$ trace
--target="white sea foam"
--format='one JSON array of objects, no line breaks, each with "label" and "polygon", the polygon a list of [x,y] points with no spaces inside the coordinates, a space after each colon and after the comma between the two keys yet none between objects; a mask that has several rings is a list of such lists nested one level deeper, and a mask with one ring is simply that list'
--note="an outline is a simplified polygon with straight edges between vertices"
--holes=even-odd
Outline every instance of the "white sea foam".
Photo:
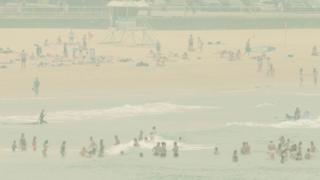
[{"label": "white sea foam", "polygon": [[273,103],[265,102],[264,103],[258,104],[254,107],[259,108],[261,108],[274,106],[274,104]]},{"label": "white sea foam", "polygon": [[[50,123],[56,123],[70,121],[78,121],[92,119],[98,119],[98,118],[103,120],[108,119],[121,118],[134,117],[148,115],[159,115],[169,113],[175,113],[193,111],[211,109],[219,109],[219,107],[209,106],[201,106],[185,105],[181,105],[169,103],[165,103],[161,102],[162,103],[149,103],[138,105],[130,105],[130,104],[118,107],[114,107],[105,109],[100,109],[72,111],[67,111],[49,112],[46,117]],[[28,123],[37,121],[38,115],[27,116],[21,115],[16,115],[12,116],[0,116],[0,122],[7,124],[24,123]]]},{"label": "white sea foam", "polygon": [[264,123],[246,122],[235,122],[227,123],[226,126],[232,126],[249,127],[268,128],[320,128],[320,120],[319,118],[317,119],[307,119],[295,121],[284,121],[276,123],[268,123],[270,124]]},{"label": "white sea foam", "polygon": [[[122,151],[126,153],[127,152],[135,148],[146,149],[150,150],[155,146],[157,142],[165,142],[166,144],[167,150],[171,150],[173,147],[174,140],[166,139],[159,136],[155,136],[155,139],[152,141],[144,142],[146,141],[140,141],[139,143],[139,147],[134,147],[133,145],[133,141],[128,142],[121,144],[113,146],[110,148],[106,150],[107,154],[112,155],[119,155],[121,152]],[[190,151],[203,150],[214,149],[215,146],[211,145],[195,144],[189,144],[180,142],[178,143],[179,147],[179,150],[184,151]]]}]

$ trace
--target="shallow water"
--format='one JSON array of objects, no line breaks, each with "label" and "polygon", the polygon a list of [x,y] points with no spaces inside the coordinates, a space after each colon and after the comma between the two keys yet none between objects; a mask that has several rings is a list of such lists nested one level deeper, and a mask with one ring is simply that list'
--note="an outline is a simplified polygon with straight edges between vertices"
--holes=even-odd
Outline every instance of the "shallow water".
[{"label": "shallow water", "polygon": [[[313,93],[285,92],[276,92],[265,90],[244,90],[242,91],[228,91],[211,94],[193,95],[150,96],[146,95],[119,97],[73,97],[63,98],[47,97],[12,99],[0,99],[1,112],[0,121],[0,168],[1,176],[10,179],[32,178],[59,179],[157,179],[165,180],[178,179],[225,179],[229,180],[238,179],[315,179],[319,176],[318,165],[320,160],[318,156],[310,161],[295,162],[291,160],[281,165],[278,158],[274,161],[269,160],[266,151],[267,143],[271,140],[275,141],[283,134],[294,142],[303,141],[306,148],[312,139],[318,145],[320,122],[318,118],[320,110],[319,102],[320,95]],[[130,145],[133,138],[138,136],[139,130],[149,133],[152,126],[157,126],[158,135],[161,140],[166,140],[169,146],[181,136],[181,152],[179,158],[173,158],[170,148],[167,159],[160,159],[152,156],[151,149],[152,143],[141,144],[143,148],[134,148]],[[30,146],[32,136],[38,136],[39,149],[45,139],[49,140],[49,154],[47,159],[43,159],[40,152],[20,152],[12,153],[9,149],[13,140],[19,138],[21,132],[25,132]],[[89,145],[89,136],[93,136],[96,140],[104,138],[106,146],[106,158],[80,158],[79,153],[81,147]],[[311,119],[297,122],[284,122],[285,113],[292,113],[296,106],[311,112]],[[235,164],[230,160],[233,149],[239,149],[243,141],[248,141],[252,149],[252,156],[240,156],[240,162]],[[40,108],[46,108],[48,125],[40,126],[26,125],[22,123],[36,121]],[[67,156],[64,160],[59,157],[59,145],[63,140],[67,140]],[[112,147],[114,134],[119,136],[122,143],[121,147]],[[216,145],[220,148],[220,156],[213,155],[213,149]],[[139,152],[144,152],[144,159],[138,156]],[[126,151],[124,156],[118,155],[121,150]]]}]

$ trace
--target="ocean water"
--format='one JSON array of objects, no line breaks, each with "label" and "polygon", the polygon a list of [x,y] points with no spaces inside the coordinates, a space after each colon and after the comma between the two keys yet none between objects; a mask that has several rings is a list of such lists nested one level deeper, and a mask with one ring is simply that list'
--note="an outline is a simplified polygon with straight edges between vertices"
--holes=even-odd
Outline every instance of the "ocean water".
[{"label": "ocean water", "polygon": [[[320,161],[318,153],[312,160],[299,162],[291,160],[281,165],[279,158],[273,161],[268,159],[266,148],[270,140],[276,141],[281,134],[289,138],[294,142],[303,141],[305,149],[309,146],[309,141],[314,141],[317,147],[320,143],[320,120],[319,116],[320,108],[320,94],[313,92],[292,92],[264,90],[242,90],[240,91],[226,91],[200,95],[188,94],[178,94],[165,96],[141,95],[105,97],[43,97],[9,98],[0,100],[0,177],[6,179],[81,179],[124,179],[143,180],[156,179],[167,180],[176,179],[180,180],[197,179],[224,179],[229,180],[244,179],[318,179],[319,175],[318,166]],[[89,145],[89,136],[93,136],[95,140],[104,139],[106,147],[106,153],[104,158],[81,158],[79,154],[81,147]],[[133,140],[142,129],[147,136],[151,130],[152,126],[157,126],[157,134],[155,142],[141,142],[140,148],[132,147]],[[21,133],[26,133],[29,148],[27,152],[10,152],[10,146],[13,140],[18,140]],[[252,149],[252,154],[248,156],[239,156],[239,163],[231,163],[232,150],[239,150],[243,141],[248,141]],[[153,157],[151,150],[156,141],[165,141],[168,145],[168,157],[163,159]],[[300,107],[303,111],[310,111],[310,117],[299,121],[285,121],[285,113],[292,113],[296,107]],[[49,124],[41,126],[30,124],[37,121],[38,113],[43,107],[46,111]],[[67,140],[67,156],[63,160],[59,155],[59,146],[63,140]],[[180,149],[180,158],[174,158],[171,149],[174,141],[179,141]],[[42,144],[44,140],[49,140],[48,158],[42,158],[41,153]],[[31,138],[37,135],[39,149],[36,153],[30,151]],[[118,135],[121,141],[121,145],[113,146],[113,135]],[[214,147],[219,147],[220,153],[217,157],[213,152]],[[144,153],[144,157],[140,158],[138,153]],[[119,155],[122,150],[125,155]]]}]

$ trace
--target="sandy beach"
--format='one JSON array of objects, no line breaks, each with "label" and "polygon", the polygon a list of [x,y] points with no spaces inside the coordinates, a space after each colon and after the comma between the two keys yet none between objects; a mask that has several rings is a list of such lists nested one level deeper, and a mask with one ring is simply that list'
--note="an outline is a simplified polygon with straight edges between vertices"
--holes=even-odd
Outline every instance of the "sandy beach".
[{"label": "sandy beach", "polygon": [[[305,151],[311,141],[315,141],[316,146],[320,144],[319,138],[319,85],[314,85],[312,73],[313,68],[319,68],[320,62],[319,56],[311,56],[312,47],[320,42],[319,29],[259,30],[180,31],[150,31],[153,38],[161,42],[161,51],[166,61],[160,67],[150,55],[150,50],[154,51],[155,47],[139,47],[101,44],[111,31],[87,29],[74,29],[76,39],[81,39],[82,35],[91,32],[93,37],[88,43],[88,47],[95,47],[97,55],[105,56],[106,60],[100,63],[90,63],[75,61],[67,61],[54,67],[52,60],[41,59],[48,64],[40,68],[38,59],[32,60],[28,59],[26,68],[21,68],[19,59],[21,51],[25,50],[28,56],[35,52],[34,43],[42,44],[47,38],[49,46],[43,47],[44,53],[63,56],[63,45],[55,45],[59,35],[66,42],[70,29],[0,29],[0,48],[11,48],[14,53],[0,54],[0,144],[0,177],[10,180],[24,179],[79,179],[156,180],[180,180],[197,179],[201,180],[222,179],[231,180],[306,179],[315,180],[319,178],[318,165],[320,161],[318,153],[310,160],[297,161],[289,160],[281,164],[278,155],[275,160],[270,160],[267,151],[269,141],[277,142],[280,135],[291,139],[292,143],[303,141]],[[153,143],[142,143],[140,148],[132,148],[132,141],[142,129],[147,135],[153,126],[157,126],[157,140],[168,142],[168,157],[164,159],[153,157],[151,149]],[[104,138],[106,154],[104,158],[82,158],[79,154],[81,148],[88,145],[90,135],[97,141]],[[18,140],[21,133],[25,133],[29,147],[33,136],[38,136],[39,151],[33,153],[30,146],[26,152],[11,152],[10,148],[13,140]],[[274,49],[266,53],[274,67],[275,72],[273,77],[267,76],[267,64],[263,66],[261,72],[257,72],[258,64],[256,58],[265,47]],[[251,144],[252,152],[250,156],[240,155],[238,164],[232,162],[232,151],[238,149],[245,140]],[[310,113],[310,118],[299,121],[285,121],[285,113],[292,113],[297,106]],[[195,39],[199,36],[204,42],[203,50],[188,51],[188,38],[191,33]],[[240,60],[231,60],[219,56],[223,50],[235,51],[240,49],[242,53]],[[25,124],[36,122],[40,111],[43,107],[47,113],[46,120],[50,123],[42,126]],[[173,158],[171,144],[177,140],[181,146],[180,158]],[[67,156],[63,160],[59,155],[59,146],[63,140],[67,140]],[[39,96],[35,96],[32,90],[34,77],[38,77],[41,83]],[[41,152],[43,140],[49,140],[48,158],[42,158]],[[253,51],[251,55],[244,55],[245,44],[249,38]],[[121,147],[113,147],[113,135],[120,135]],[[299,68],[304,70],[304,85],[299,85]],[[213,155],[213,147],[220,147],[220,156]],[[180,58],[184,52],[188,52],[189,59]],[[149,66],[136,66],[141,60]],[[144,153],[144,158],[139,157],[139,153]],[[127,58],[131,60],[126,62],[120,61]],[[124,156],[119,154],[124,150]]]},{"label": "sandy beach", "polygon": [[[310,56],[312,48],[320,40],[317,35],[320,30],[314,29],[293,30],[237,30],[215,31],[166,31],[150,32],[153,38],[160,41],[165,55],[171,52],[181,54],[186,51],[189,34],[193,34],[195,38],[200,36],[206,44],[202,52],[193,52],[189,54],[189,60],[183,60],[179,58],[170,58],[164,67],[157,67],[148,54],[150,47],[123,47],[118,45],[100,44],[108,35],[108,30],[75,30],[76,35],[80,37],[89,31],[94,34],[93,40],[89,42],[89,46],[94,46],[98,54],[107,56],[112,58],[111,62],[99,65],[80,65],[52,68],[38,68],[31,65],[29,60],[26,69],[21,69],[19,63],[0,70],[1,93],[1,97],[22,97],[31,96],[30,90],[34,77],[38,76],[41,80],[41,96],[58,96],[79,94],[84,95],[90,95],[95,94],[106,95],[114,93],[165,93],[170,93],[182,91],[198,91],[210,93],[221,90],[237,90],[261,88],[298,88],[298,71],[300,67],[305,68],[307,84],[305,89],[313,89],[311,73],[313,67],[318,67],[318,57]],[[58,35],[67,40],[69,30],[25,29],[1,29],[0,37],[2,41],[1,47],[9,47],[18,53],[24,48],[30,54],[34,52],[33,43],[41,43],[46,39],[55,44]],[[219,58],[219,52],[224,49],[231,50],[244,49],[246,40],[250,38],[253,47],[271,46],[277,49],[270,54],[271,60],[275,67],[276,75],[273,79],[266,77],[266,72],[256,73],[257,62],[249,57],[243,56],[240,61],[230,61]],[[53,45],[47,48],[50,53],[62,54],[62,47]],[[141,60],[149,63],[151,67],[143,68],[135,68],[135,63]],[[135,62],[122,63],[116,61],[120,58],[132,58]],[[207,45],[208,42],[216,42],[221,41],[221,45]],[[0,61],[7,61],[9,57],[3,56]],[[287,55],[293,55],[292,59]],[[304,37],[305,32],[309,35]]]}]

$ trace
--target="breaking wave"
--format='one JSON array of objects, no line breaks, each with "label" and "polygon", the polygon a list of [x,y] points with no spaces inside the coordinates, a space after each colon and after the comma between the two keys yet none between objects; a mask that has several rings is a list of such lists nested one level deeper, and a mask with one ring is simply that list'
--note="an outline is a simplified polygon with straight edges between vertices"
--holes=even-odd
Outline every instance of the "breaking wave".
[{"label": "breaking wave", "polygon": [[[219,109],[219,107],[211,106],[201,106],[185,105],[181,105],[169,103],[164,103],[148,103],[140,105],[130,105],[130,104],[118,107],[115,107],[104,109],[83,110],[77,111],[65,111],[51,112],[47,113],[46,119],[51,123],[56,123],[70,121],[78,121],[98,118],[103,119],[107,119],[122,118],[142,116],[149,115],[159,115],[169,113],[175,113],[192,111],[214,109]],[[17,115],[12,116],[0,116],[0,123],[7,124],[12,124],[27,123],[36,122],[38,118],[38,115],[29,116]]]},{"label": "breaking wave", "polygon": [[[158,142],[165,142],[166,144],[167,150],[171,150],[173,147],[174,140],[170,140],[163,138],[159,136],[155,136],[155,139],[152,141],[144,142],[146,141],[140,141],[139,144],[140,145],[138,148],[143,149],[151,150],[156,144]],[[134,147],[133,145],[133,141],[129,141],[129,142],[113,146],[105,151],[110,155],[118,155],[122,152],[126,152],[125,153],[133,149],[134,149],[138,147]],[[188,151],[205,150],[209,150],[214,149],[215,146],[211,145],[194,144],[190,144],[179,142],[179,150],[184,151]]]},{"label": "breaking wave", "polygon": [[308,128],[320,128],[320,119],[303,119],[305,120],[291,121],[284,121],[276,123],[272,123],[268,124],[264,123],[246,122],[235,122],[227,123],[226,126],[232,126],[249,127],[268,128]]}]

